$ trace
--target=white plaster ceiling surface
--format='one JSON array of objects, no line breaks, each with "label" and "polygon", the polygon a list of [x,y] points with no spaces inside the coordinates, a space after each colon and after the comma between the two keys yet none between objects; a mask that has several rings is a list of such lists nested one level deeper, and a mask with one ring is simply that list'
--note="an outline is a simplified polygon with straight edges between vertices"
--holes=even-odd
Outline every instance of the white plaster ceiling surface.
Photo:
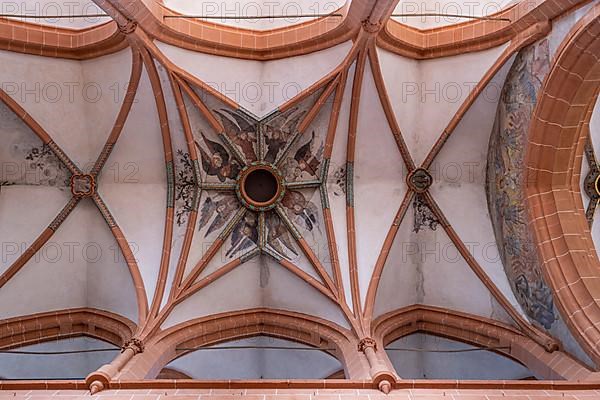
[{"label": "white plaster ceiling surface", "polygon": [[[345,42],[336,46],[312,53],[297,57],[292,57],[266,62],[243,60],[193,52],[163,43],[157,42],[158,48],[176,64],[258,117],[263,118],[282,104],[291,100],[301,92],[307,90],[313,84],[340,64],[351,48],[351,42]],[[219,68],[223,63],[227,63],[227,68]]]},{"label": "white plaster ceiling surface", "polygon": [[491,351],[482,351],[473,346],[431,335],[416,333],[392,342],[386,346],[386,351],[395,368],[401,376],[411,379],[475,379],[479,380],[494,379],[503,379],[507,380],[524,379],[535,377],[527,368],[517,362],[501,356]]},{"label": "white plaster ceiling surface", "polygon": [[217,1],[162,0],[164,5],[177,13],[189,16],[204,17],[198,19],[228,26],[252,30],[265,30],[281,28],[313,20],[327,15],[334,14],[328,17],[334,25],[343,17],[340,10],[346,2],[342,0],[336,0],[321,2],[309,0],[262,1],[255,1],[241,2],[233,0]]},{"label": "white plaster ceiling surface", "polygon": [[488,0],[475,2],[466,0],[445,0],[441,1],[433,0],[410,0],[399,2],[394,10],[392,19],[401,23],[421,30],[430,29],[466,22],[478,17],[487,17],[492,16],[519,2],[519,0]]},{"label": "white plaster ceiling surface", "polygon": [[[487,207],[486,192],[486,172],[489,137],[494,122],[499,95],[512,60],[508,60],[486,85],[465,114],[437,155],[431,152],[434,145],[468,97],[472,95],[476,85],[497,60],[505,46],[480,52],[442,59],[422,61],[409,60],[383,50],[379,51],[385,84],[392,100],[392,106],[408,149],[418,166],[433,154],[429,169],[433,182],[429,192],[459,239],[452,241],[443,227],[444,222],[431,212],[422,195],[417,195],[406,209],[404,218],[400,223],[384,267],[374,308],[375,316],[415,303],[436,305],[513,323],[497,299],[476,274],[459,250],[460,242],[465,245],[467,252],[481,268],[518,315],[524,316],[511,290],[500,259]],[[390,227],[397,208],[392,210],[392,217],[387,219],[386,232]],[[399,69],[395,67],[398,63],[406,68]],[[395,200],[396,208],[401,201]]]},{"label": "white plaster ceiling surface", "polygon": [[233,341],[213,346],[207,346],[205,350],[189,353],[171,362],[167,367],[174,369],[196,379],[215,379],[219,380],[234,379],[285,379],[291,376],[301,379],[323,379],[341,370],[342,366],[334,357],[323,352],[311,350],[310,347],[286,340],[263,336],[258,336],[252,338]]},{"label": "white plaster ceiling surface", "polygon": [[18,21],[38,24],[48,26],[72,29],[83,29],[106,23],[111,21],[110,17],[101,15],[105,14],[103,10],[99,7],[91,0],[38,0],[34,1],[4,1],[0,3],[0,13],[19,16],[10,18]]},{"label": "white plaster ceiling surface", "polygon": [[[133,320],[137,319],[133,285],[120,250],[102,216],[89,199],[82,199],[70,217],[43,246],[2,289],[2,318],[73,307],[98,307],[121,314]],[[104,145],[123,100],[118,92],[127,85],[131,64],[131,51],[124,51],[89,61],[80,62],[29,56],[3,51],[3,58],[15,68],[1,70],[4,87],[15,102],[38,122],[43,130],[70,156],[74,166],[88,172]],[[68,169],[24,122],[2,103],[3,121],[1,128],[8,145],[2,148],[2,160],[4,164],[1,212],[6,222],[3,227],[13,226],[13,233],[5,232],[7,251],[2,261],[2,269],[5,273],[26,251],[67,205],[71,196],[69,184],[70,173]],[[24,223],[23,216],[38,217],[36,223]]]},{"label": "white plaster ceiling surface", "polygon": [[[407,144],[416,163],[420,164],[425,158],[439,136],[448,125],[462,104],[508,45],[507,44],[482,51],[429,60],[415,61],[384,50],[378,50],[386,84],[395,114]],[[495,85],[486,96],[493,100],[492,91],[501,90],[503,80],[499,80],[500,86]],[[490,102],[490,108],[494,113],[494,105]]]},{"label": "white plaster ceiling surface", "polygon": [[22,379],[81,379],[104,364],[111,361],[120,350],[116,346],[93,338],[83,336],[74,338],[64,339],[20,347],[20,350],[26,352],[64,352],[73,351],[104,350],[98,352],[74,354],[56,354],[41,356],[34,354],[3,354],[0,366],[0,377],[13,380]]},{"label": "white plaster ceiling surface", "polygon": [[[335,203],[347,196],[343,173],[345,168],[349,111],[355,65],[347,65],[347,74],[328,175],[328,193],[340,262],[340,288],[345,292],[342,304],[307,284],[298,274],[285,269],[271,257],[262,255],[247,261],[177,304],[165,320],[163,327],[216,313],[264,306],[294,310],[327,319],[349,328],[349,307],[353,307],[346,239],[346,211]],[[134,251],[147,298],[152,300],[159,277],[167,188],[160,125],[148,73],[144,67],[136,95],[121,134],[98,181],[98,190]],[[387,232],[406,193],[406,168],[379,99],[371,64],[366,62],[357,113],[353,185],[356,226],[357,299],[364,308],[374,269]],[[401,274],[397,280],[385,274],[377,301],[376,314],[416,303],[444,306],[488,317],[500,315],[487,289],[472,272],[441,227],[416,234],[412,202],[383,273]],[[231,68],[215,68],[224,58],[199,54],[160,44],[160,48],[176,63],[207,83],[264,84],[268,81],[291,83],[304,90],[342,63],[350,44],[345,44],[314,54],[266,63],[228,59]],[[233,217],[242,209],[234,195],[202,190],[200,194],[196,227],[181,280],[190,284],[212,280],[215,272],[235,259],[235,231],[229,234],[213,258],[205,259],[208,251]],[[22,104],[40,121],[60,146],[78,162],[90,162],[99,152],[120,104],[107,101],[108,117],[94,121],[87,102],[81,100],[66,104],[63,113],[52,112],[42,104]],[[325,287],[335,279],[330,258],[319,190],[303,189],[304,213],[311,212],[312,226],[291,211],[288,216],[307,242],[324,274],[320,275],[289,232],[277,238],[270,246],[295,264],[296,268]],[[397,96],[393,75],[402,59],[382,53],[382,74],[391,94],[393,109],[401,115],[411,108],[427,116],[428,135],[422,134],[423,124],[416,120],[405,129],[410,152],[419,163],[469,91],[462,91],[454,103],[442,100],[434,112],[420,99],[400,100]],[[344,84],[332,91],[298,143],[289,150],[291,161],[301,145],[309,143],[311,152],[321,161],[335,94]],[[441,200],[442,210],[449,201],[449,218],[457,223],[460,235],[483,237],[459,210],[463,204],[479,220],[487,216],[482,198],[482,176],[475,176],[476,182],[463,182],[466,188],[473,187],[475,199],[468,205],[463,201]],[[218,134],[199,111],[187,93],[183,95],[195,144],[201,166],[211,151],[207,144],[219,142]],[[83,63],[58,61],[73,69],[70,76],[55,76],[56,80],[74,79],[86,82],[82,71],[104,70],[104,76],[123,86],[131,70],[127,67],[119,72],[103,59]],[[238,100],[253,113],[264,117],[287,100],[279,87],[255,105],[242,93],[229,91],[224,85],[214,85],[231,100]],[[476,163],[483,163],[491,116],[467,130],[481,132],[481,140],[475,141],[457,132],[442,155],[448,164],[461,154],[461,144],[452,152],[452,145],[462,137],[473,146],[480,142]],[[426,62],[411,69],[418,84],[437,84],[439,79],[450,81],[439,74],[464,60],[452,59]],[[461,56],[473,71],[464,71],[464,80],[480,77],[503,48],[497,48],[478,54]],[[201,98],[211,109],[215,117],[237,129],[240,123],[231,116],[236,112],[212,95],[202,92]],[[93,206],[87,212],[96,219],[91,225],[76,220],[85,208],[81,207],[56,234],[60,240],[69,241],[68,229],[98,226],[98,233],[104,229]],[[69,295],[76,306],[88,305],[87,291],[80,291],[86,277],[75,261],[60,268],[74,268],[68,275],[73,278],[81,274]],[[316,103],[323,89],[298,104],[298,116],[305,115]],[[174,144],[181,127],[172,104],[169,108],[169,124]],[[221,222],[210,214],[211,203],[227,204],[228,195],[231,210],[221,212]],[[185,172],[180,164],[189,150],[180,138],[174,163]],[[222,177],[201,168],[202,181],[218,183]],[[308,180],[318,178],[318,171],[294,176],[293,165],[289,179]],[[496,104],[483,102],[474,106],[491,115]],[[448,198],[453,186],[442,181],[440,199]],[[173,102],[173,93],[164,78],[163,88],[168,104]],[[183,242],[186,230],[178,229],[172,243]],[[127,50],[113,62],[125,65],[130,56]],[[309,74],[299,75],[292,71],[310,64]],[[29,56],[11,56],[46,64],[45,60]],[[29,66],[29,70],[47,80],[49,75]],[[501,275],[497,278],[506,295],[510,295]],[[34,310],[13,308],[10,316]],[[66,299],[52,308],[67,308],[70,302]],[[415,245],[419,255],[408,254],[407,247]],[[273,223],[283,224],[273,212]],[[397,294],[397,284],[408,286]],[[432,254],[427,254],[429,244],[435,246]],[[170,262],[169,269],[178,268],[177,262]],[[457,198],[466,193],[464,189],[456,192]],[[469,287],[469,297],[463,294],[464,287]],[[69,122],[59,115],[73,116]],[[244,252],[257,247],[253,242]],[[116,71],[114,78],[105,72]],[[234,182],[233,175],[224,182]],[[26,266],[20,274],[32,269]],[[130,310],[126,315],[135,319]]]}]

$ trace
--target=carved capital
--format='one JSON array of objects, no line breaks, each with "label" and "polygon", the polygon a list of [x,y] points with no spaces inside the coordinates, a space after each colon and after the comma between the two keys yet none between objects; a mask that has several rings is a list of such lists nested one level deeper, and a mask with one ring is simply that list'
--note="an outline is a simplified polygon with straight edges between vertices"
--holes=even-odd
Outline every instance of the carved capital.
[{"label": "carved capital", "polygon": [[375,33],[379,32],[382,26],[381,22],[373,22],[368,19],[365,20],[361,22],[364,30],[369,33]]},{"label": "carved capital", "polygon": [[375,340],[367,337],[368,338],[363,338],[358,344],[358,349],[360,352],[364,352],[367,348],[372,347],[376,352],[377,348],[377,344]]},{"label": "carved capital", "polygon": [[123,352],[127,349],[130,349],[134,351],[134,355],[139,353],[143,353],[144,350],[144,346],[142,341],[141,340],[136,338],[132,338],[124,343],[121,349],[121,352]]},{"label": "carved capital", "polygon": [[119,31],[124,34],[127,35],[132,33],[136,30],[137,26],[137,22],[132,20],[128,19],[126,23],[125,24],[121,24],[117,23]]}]

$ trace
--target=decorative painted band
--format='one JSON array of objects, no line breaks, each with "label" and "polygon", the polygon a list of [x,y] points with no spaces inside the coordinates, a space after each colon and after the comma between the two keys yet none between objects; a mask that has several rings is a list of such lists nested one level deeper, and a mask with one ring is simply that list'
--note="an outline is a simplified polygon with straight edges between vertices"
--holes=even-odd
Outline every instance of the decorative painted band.
[{"label": "decorative painted band", "polygon": [[353,168],[354,170],[353,162],[349,161],[346,164],[346,180],[345,184],[346,188],[346,202],[348,207],[353,207],[354,203],[353,180]]},{"label": "decorative painted band", "polygon": [[175,196],[174,167],[173,162],[174,161],[170,160],[166,162],[167,186],[167,208],[174,208]]}]

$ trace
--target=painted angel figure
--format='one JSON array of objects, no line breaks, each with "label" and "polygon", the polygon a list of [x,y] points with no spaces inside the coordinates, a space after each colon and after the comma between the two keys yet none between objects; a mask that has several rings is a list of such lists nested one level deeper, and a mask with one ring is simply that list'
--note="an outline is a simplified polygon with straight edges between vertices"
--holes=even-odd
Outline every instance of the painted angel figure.
[{"label": "painted angel figure", "polygon": [[267,152],[265,155],[265,161],[272,163],[275,161],[280,151],[284,148],[286,144],[293,136],[299,123],[301,118],[306,113],[303,111],[298,111],[298,108],[292,108],[276,118],[265,126],[265,143],[267,148]]},{"label": "painted angel figure", "polygon": [[308,231],[312,232],[315,227],[319,230],[317,223],[317,206],[312,202],[306,199],[306,197],[299,191],[292,190],[287,192],[282,200],[282,205],[293,213],[301,226]]},{"label": "painted angel figure", "polygon": [[214,111],[220,118],[223,124],[225,131],[225,133],[233,143],[240,147],[245,158],[249,161],[255,161],[257,158],[254,149],[254,144],[257,140],[257,124],[248,120],[237,112],[233,112],[223,108],[224,109]]},{"label": "painted angel figure", "polygon": [[202,138],[208,149],[208,153],[196,140],[195,144],[201,156],[202,166],[203,170],[210,176],[217,176],[220,181],[224,182],[227,178],[232,179],[236,178],[241,168],[238,162],[230,156],[224,146],[219,143],[209,139],[200,131]]},{"label": "painted angel figure", "polygon": [[239,223],[234,228],[231,235],[231,246],[226,253],[226,257],[231,258],[236,254],[250,248],[258,242],[258,223],[256,214],[251,212],[247,212]]},{"label": "painted angel figure", "polygon": [[320,163],[320,159],[323,153],[323,148],[322,144],[316,151],[313,148],[315,140],[315,133],[313,130],[310,140],[300,147],[295,153],[294,158],[297,161],[299,170],[304,171],[314,176],[318,176],[318,170]]},{"label": "painted angel figure", "polygon": [[204,235],[205,238],[213,232],[221,229],[226,223],[232,215],[239,207],[239,204],[235,196],[230,196],[216,197],[207,197],[202,206],[200,212],[200,220],[198,224],[198,231],[202,230],[212,219],[212,221]]},{"label": "painted angel figure", "polygon": [[267,241],[278,253],[287,257],[286,250],[288,250],[296,256],[298,256],[298,253],[294,247],[293,240],[287,227],[283,224],[278,216],[272,214],[268,214],[266,219],[267,235]]}]

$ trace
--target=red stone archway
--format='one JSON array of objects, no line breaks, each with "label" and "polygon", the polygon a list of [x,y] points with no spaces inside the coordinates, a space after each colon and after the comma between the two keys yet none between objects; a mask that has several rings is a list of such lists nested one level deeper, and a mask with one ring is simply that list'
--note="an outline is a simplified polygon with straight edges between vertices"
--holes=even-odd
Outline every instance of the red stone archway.
[{"label": "red stone archway", "polygon": [[493,320],[469,314],[436,307],[421,305],[415,305],[385,314],[373,321],[373,331],[377,340],[385,346],[397,339],[415,333],[428,333],[479,347],[505,347],[509,349],[499,349],[495,351],[519,362],[544,379],[551,379],[584,380],[592,377],[593,372],[562,351],[547,352],[542,346],[512,327]]},{"label": "red stone archway", "polygon": [[546,278],[554,293],[555,302],[572,333],[596,363],[600,361],[600,305],[597,301],[600,297],[600,261],[596,254],[582,204],[579,182],[584,140],[587,136],[592,109],[600,87],[600,5],[596,5],[573,27],[557,51],[554,64],[544,83],[531,123],[526,162],[526,186],[531,226],[535,234]]},{"label": "red stone archway", "polygon": [[119,347],[133,336],[137,325],[124,317],[110,312],[89,308],[75,308],[34,314],[6,319],[0,325],[0,349],[6,350],[49,341],[84,336],[88,336],[108,342]]},{"label": "red stone archway", "polygon": [[271,336],[304,344],[309,346],[336,349],[328,352],[339,360],[344,367],[346,375],[354,379],[369,379],[367,360],[357,351],[358,341],[352,332],[333,323],[319,318],[294,312],[259,308],[225,313],[191,320],[166,329],[150,339],[145,345],[145,351],[135,356],[115,378],[120,379],[140,379],[153,378],[172,360],[189,352],[177,350],[179,348],[193,348],[261,335]]}]

